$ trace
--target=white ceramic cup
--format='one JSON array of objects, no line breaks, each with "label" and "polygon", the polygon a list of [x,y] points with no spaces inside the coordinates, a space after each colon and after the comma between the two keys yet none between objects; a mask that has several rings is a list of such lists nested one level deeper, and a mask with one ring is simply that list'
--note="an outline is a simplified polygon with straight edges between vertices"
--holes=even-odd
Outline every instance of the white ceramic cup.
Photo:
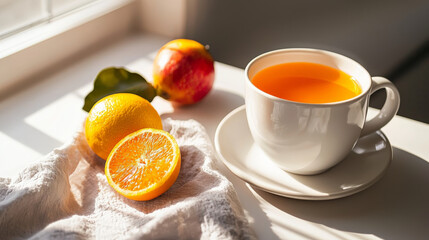
[{"label": "white ceramic cup", "polygon": [[[292,173],[308,175],[321,173],[339,163],[349,154],[360,137],[377,131],[391,120],[395,115],[399,107],[399,93],[395,86],[388,80],[382,77],[371,77],[365,68],[350,58],[328,51],[304,48],[294,48],[272,51],[261,55],[253,59],[247,66],[245,70],[246,86],[245,102],[247,119],[251,133],[256,143],[270,159],[274,161],[281,169]],[[321,64],[338,69],[352,76],[358,83],[362,89],[362,93],[350,99],[338,102],[318,104],[312,104],[289,101],[276,97],[264,92],[253,85],[251,81],[256,73],[267,67],[288,62],[308,62]],[[366,121],[369,99],[370,95],[377,90],[386,88],[387,97],[384,105],[378,114],[370,120]]]}]

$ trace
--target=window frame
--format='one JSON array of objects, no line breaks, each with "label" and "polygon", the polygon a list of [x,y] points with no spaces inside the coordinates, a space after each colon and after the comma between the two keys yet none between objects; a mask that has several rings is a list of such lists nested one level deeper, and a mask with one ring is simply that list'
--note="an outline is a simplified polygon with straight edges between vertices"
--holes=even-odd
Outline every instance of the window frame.
[{"label": "window frame", "polygon": [[54,18],[49,22],[37,25],[9,36],[0,40],[0,71],[3,75],[0,79],[0,97],[20,86],[24,82],[42,73],[53,69],[61,63],[74,56],[76,56],[87,50],[104,42],[108,39],[118,38],[127,34],[133,30],[134,26],[135,8],[136,1],[132,0],[104,0],[91,3],[81,8],[73,10],[68,13]]}]

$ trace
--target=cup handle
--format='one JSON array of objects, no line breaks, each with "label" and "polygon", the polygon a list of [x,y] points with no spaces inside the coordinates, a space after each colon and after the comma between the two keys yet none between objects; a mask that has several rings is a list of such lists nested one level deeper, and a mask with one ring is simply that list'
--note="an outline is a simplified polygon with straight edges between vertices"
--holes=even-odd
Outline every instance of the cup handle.
[{"label": "cup handle", "polygon": [[376,91],[385,87],[386,91],[386,98],[385,102],[383,106],[377,115],[370,120],[366,121],[363,128],[361,132],[361,137],[374,132],[380,129],[390,121],[396,114],[399,108],[400,103],[400,99],[399,92],[392,82],[387,79],[383,77],[372,77],[372,86],[370,94],[372,94]]}]

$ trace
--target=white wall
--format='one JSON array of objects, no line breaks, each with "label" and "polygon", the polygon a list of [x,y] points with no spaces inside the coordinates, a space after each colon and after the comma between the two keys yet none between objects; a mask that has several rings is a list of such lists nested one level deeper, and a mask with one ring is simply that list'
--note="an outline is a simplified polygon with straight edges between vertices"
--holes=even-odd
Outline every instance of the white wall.
[{"label": "white wall", "polygon": [[193,38],[210,45],[212,53],[217,60],[243,68],[250,59],[263,52],[280,48],[297,47],[309,47],[322,48],[342,53],[362,63],[373,74],[387,74],[420,45],[429,38],[429,0],[386,1],[354,1],[332,0],[328,1],[310,0],[297,1],[273,0],[260,1],[238,0],[187,0],[186,37]]}]

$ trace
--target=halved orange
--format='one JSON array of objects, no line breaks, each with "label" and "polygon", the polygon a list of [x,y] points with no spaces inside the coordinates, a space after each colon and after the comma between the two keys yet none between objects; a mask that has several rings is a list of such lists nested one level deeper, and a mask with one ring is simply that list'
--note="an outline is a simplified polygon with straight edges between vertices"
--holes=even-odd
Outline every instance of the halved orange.
[{"label": "halved orange", "polygon": [[133,200],[143,201],[152,199],[162,194],[170,188],[176,180],[180,171],[181,159],[179,147],[174,137],[167,132],[159,129],[145,128],[130,134],[121,140],[113,149],[109,155],[105,167],[105,173],[108,182],[117,192],[126,197]]}]

